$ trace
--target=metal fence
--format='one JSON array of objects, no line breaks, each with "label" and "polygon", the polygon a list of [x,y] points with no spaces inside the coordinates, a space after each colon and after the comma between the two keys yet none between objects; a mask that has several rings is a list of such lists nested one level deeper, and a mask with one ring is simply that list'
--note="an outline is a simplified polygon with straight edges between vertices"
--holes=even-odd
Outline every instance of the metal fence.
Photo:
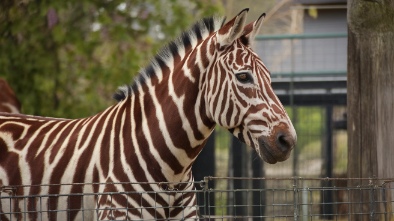
[{"label": "metal fence", "polygon": [[[230,182],[248,182],[252,186],[254,182],[263,182],[264,189],[252,189],[222,190],[214,188],[207,188],[206,195],[213,195],[215,199],[215,214],[207,214],[213,210],[206,210],[205,217],[223,220],[231,220],[235,219],[246,220],[364,220],[391,220],[393,216],[392,209],[394,202],[391,197],[393,186],[393,179],[351,179],[339,178],[333,179],[275,178],[259,178],[253,179],[237,178],[211,178],[212,183],[222,179],[226,179]],[[350,197],[352,194],[359,195],[369,195],[360,201],[352,202]],[[359,184],[352,186],[348,185],[350,180]]]},{"label": "metal fence", "polygon": [[[392,220],[394,203],[393,198],[394,178],[386,179],[351,179],[339,178],[335,179],[287,178],[235,178],[205,177],[205,179],[194,183],[198,188],[194,191],[202,204],[197,206],[202,220],[303,220]],[[20,220],[28,219],[37,220],[44,220],[52,218],[64,216],[70,218],[77,214],[96,213],[103,208],[96,208],[97,203],[87,203],[86,198],[97,199],[100,195],[110,198],[121,195],[126,199],[134,195],[142,197],[148,193],[151,197],[157,195],[163,196],[182,193],[175,189],[167,189],[163,186],[161,191],[154,192],[144,191],[111,192],[99,193],[87,193],[34,195],[22,196],[17,194],[17,189],[22,187],[1,187],[1,202],[2,212],[0,216],[1,220],[7,220],[12,215],[18,215]],[[238,189],[231,189],[215,185],[219,181],[225,181],[229,187],[235,182],[244,182],[250,188]],[[127,212],[141,209],[142,205],[137,203],[134,208],[115,208]],[[59,185],[58,188],[72,188],[76,185],[81,187],[85,185],[91,186],[93,184],[72,184],[70,185]],[[351,199],[351,195],[360,195],[364,197],[354,203]],[[22,210],[14,211],[12,208],[15,202],[22,206]],[[261,189],[252,188],[257,181],[265,187]],[[152,209],[157,210],[164,209],[159,205],[153,205]],[[163,185],[163,183],[151,183],[148,185]],[[47,209],[45,205],[58,205]],[[22,188],[30,188],[33,186],[25,186]],[[36,207],[31,207],[33,202]],[[156,216],[155,220],[160,220]],[[21,218],[23,214],[25,218]]]}]

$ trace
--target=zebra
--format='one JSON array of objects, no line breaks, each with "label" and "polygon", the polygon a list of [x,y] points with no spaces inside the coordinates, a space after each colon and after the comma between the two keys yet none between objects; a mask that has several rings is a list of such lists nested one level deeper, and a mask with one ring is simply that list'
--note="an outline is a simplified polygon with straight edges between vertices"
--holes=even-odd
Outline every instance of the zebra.
[{"label": "zebra", "polygon": [[[254,149],[262,159],[271,164],[286,160],[297,142],[296,132],[288,115],[271,87],[270,73],[259,57],[252,49],[253,42],[266,14],[246,25],[247,8],[226,23],[223,17],[211,17],[203,19],[169,43],[140,71],[132,84],[119,87],[114,97],[118,102],[94,116],[78,119],[64,119],[13,114],[1,114],[0,119],[0,184],[4,187],[27,185],[32,187],[15,189],[15,196],[54,194],[39,202],[34,197],[24,201],[1,201],[1,220],[66,220],[195,220],[199,218],[191,170],[193,163],[217,124]],[[71,196],[59,199],[61,194],[98,193],[78,198]],[[127,193],[133,191],[149,193],[137,195],[112,195],[104,193],[123,192]],[[20,213],[26,206],[29,211],[38,211],[40,205],[45,213]],[[166,191],[157,183],[164,183]],[[63,213],[49,212],[61,210],[67,211]],[[4,214],[11,210],[16,214]],[[91,185],[77,185],[82,183],[91,183]]]},{"label": "zebra", "polygon": [[21,109],[21,105],[14,92],[9,85],[5,79],[0,78],[0,112],[16,113],[20,113]]}]

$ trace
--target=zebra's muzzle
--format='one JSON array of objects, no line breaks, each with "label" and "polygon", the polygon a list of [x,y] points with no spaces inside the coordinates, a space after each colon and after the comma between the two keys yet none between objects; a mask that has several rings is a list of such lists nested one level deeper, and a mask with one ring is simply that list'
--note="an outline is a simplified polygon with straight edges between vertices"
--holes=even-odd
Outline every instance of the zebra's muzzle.
[{"label": "zebra's muzzle", "polygon": [[294,147],[296,142],[296,139],[291,136],[291,135],[281,131],[280,131],[270,137],[262,136],[258,138],[259,148],[258,152],[260,152],[260,156],[268,163],[273,164],[283,161],[289,158],[291,151]]}]

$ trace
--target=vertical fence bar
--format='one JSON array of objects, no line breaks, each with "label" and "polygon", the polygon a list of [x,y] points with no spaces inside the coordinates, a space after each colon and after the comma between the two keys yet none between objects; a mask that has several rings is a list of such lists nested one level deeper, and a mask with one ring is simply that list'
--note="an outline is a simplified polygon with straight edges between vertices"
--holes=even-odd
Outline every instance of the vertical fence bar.
[{"label": "vertical fence bar", "polygon": [[[89,213],[91,211],[85,211],[84,198],[85,197],[82,193],[81,195],[81,199],[80,197],[81,201],[81,207],[82,221],[85,221],[85,212]],[[83,185],[83,188],[86,189],[85,185]]]},{"label": "vertical fence bar", "polygon": [[304,221],[307,221],[308,219],[308,201],[309,203],[308,196],[308,190],[307,188],[303,188],[302,191],[302,219],[300,220]]},{"label": "vertical fence bar", "polygon": [[39,211],[40,210],[39,212],[40,216],[40,220],[42,221],[43,219],[42,218],[43,214],[43,210],[42,207],[43,209],[42,204],[42,196],[38,196],[40,204],[39,203],[40,207]]},{"label": "vertical fence bar", "polygon": [[388,211],[387,204],[386,193],[385,182],[384,182],[381,187],[381,191],[380,191],[381,193],[379,197],[380,197],[381,200],[382,198],[383,210],[383,216],[381,215],[380,217],[384,217],[384,221],[389,220],[388,217]]},{"label": "vertical fence bar", "polygon": [[392,181],[386,181],[386,180],[382,183],[381,188],[382,186],[382,195],[381,197],[384,209],[384,214],[385,220],[389,221],[394,220],[393,217],[393,213],[392,209],[393,205],[392,194],[394,194],[392,187],[393,183]]},{"label": "vertical fence bar", "polygon": [[[261,191],[266,188],[265,187],[265,180],[263,179],[253,179],[252,182],[252,189],[253,189],[259,193],[257,194],[253,194],[252,196],[253,210],[253,216],[256,217],[252,220],[260,220],[262,219],[258,218],[264,216],[264,210],[261,209],[262,205],[265,205],[265,192]],[[258,159],[258,155],[257,155],[256,151],[252,151],[251,157],[252,163],[252,174],[254,178],[259,178],[264,177],[264,173],[262,161],[260,160],[255,160],[253,159]],[[260,205],[258,206],[255,205]]]},{"label": "vertical fence bar", "polygon": [[375,219],[375,204],[376,202],[375,197],[376,193],[375,192],[375,185],[372,179],[369,182],[369,189],[370,197],[369,195],[370,202],[369,211],[370,221],[374,221]]},{"label": "vertical fence bar", "polygon": [[294,216],[294,221],[297,221],[298,219],[299,214],[299,210],[298,193],[298,179],[299,178],[295,177],[293,179],[293,200]]},{"label": "vertical fence bar", "polygon": [[[96,193],[94,198],[96,198],[95,203],[96,207],[95,205],[96,208],[95,209],[96,218],[98,221],[99,217],[99,204],[98,200],[100,199],[100,193]],[[97,188],[100,189],[100,187]]]},{"label": "vertical fence bar", "polygon": [[215,190],[215,186],[214,180],[211,179],[211,176],[206,176],[205,178],[204,176],[203,182],[201,182],[200,186],[203,192],[204,201],[204,205],[202,205],[204,209],[204,214],[209,218],[210,218],[216,214],[215,209],[216,208],[215,205],[218,205],[213,201],[215,201],[215,197],[217,193],[218,194]]}]

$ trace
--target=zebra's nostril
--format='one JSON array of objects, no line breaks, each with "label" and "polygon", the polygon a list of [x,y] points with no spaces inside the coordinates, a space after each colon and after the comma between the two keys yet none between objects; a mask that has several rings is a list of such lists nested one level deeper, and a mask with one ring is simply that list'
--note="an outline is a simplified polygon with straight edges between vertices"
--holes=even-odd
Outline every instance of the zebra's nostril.
[{"label": "zebra's nostril", "polygon": [[288,151],[292,149],[295,143],[291,137],[292,136],[287,135],[283,133],[279,133],[277,136],[277,146],[283,151]]}]

